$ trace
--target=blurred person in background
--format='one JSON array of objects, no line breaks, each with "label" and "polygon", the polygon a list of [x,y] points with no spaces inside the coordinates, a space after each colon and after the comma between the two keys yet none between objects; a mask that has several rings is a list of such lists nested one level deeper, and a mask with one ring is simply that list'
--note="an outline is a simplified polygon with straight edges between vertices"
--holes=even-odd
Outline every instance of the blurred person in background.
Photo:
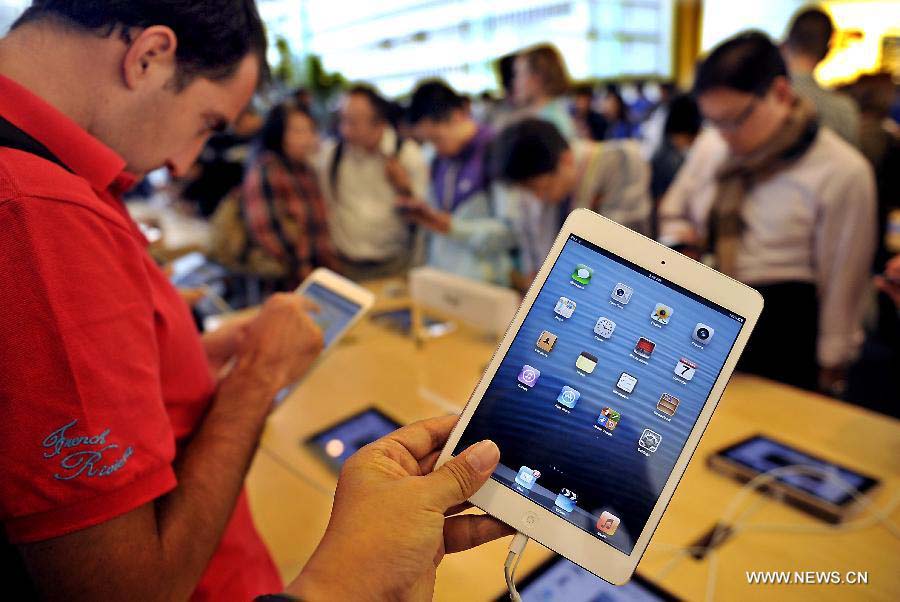
[{"label": "blurred person in background", "polygon": [[900,289],[900,224],[900,140],[893,131],[889,111],[897,90],[889,73],[863,75],[845,89],[860,107],[860,147],[875,169],[878,197],[878,243],[873,268],[880,293],[877,297],[877,319],[870,329],[859,360],[850,373],[846,399],[900,417],[900,410],[893,401],[900,397],[900,316],[897,305],[897,293]]},{"label": "blurred person in background", "polygon": [[109,0],[105,2],[35,0],[0,42],[0,366],[0,405],[5,419],[0,423],[0,548],[6,592],[19,599],[84,600],[245,600],[281,588],[280,575],[254,525],[243,484],[276,392],[305,375],[322,348],[322,337],[301,297],[276,294],[258,313],[201,338],[185,303],[147,251],[148,243],[122,203],[122,194],[142,175],[166,166],[176,177],[185,175],[211,134],[222,131],[244,110],[267,71],[265,31],[253,0]]},{"label": "blurred person in background", "polygon": [[674,82],[664,82],[659,85],[659,100],[639,127],[642,151],[643,156],[649,161],[662,142],[664,134],[664,128],[671,100],[678,94],[678,90]]},{"label": "blurred person in background", "polygon": [[535,204],[522,202],[514,207],[513,224],[519,238],[521,269],[526,281],[530,281],[544,260],[565,218],[575,208],[587,208],[645,235],[650,232],[651,201],[649,192],[650,170],[635,141],[610,141],[601,143],[582,140],[570,142],[549,122],[537,119],[528,119],[508,127],[498,137],[493,155],[493,170],[497,178],[526,190],[540,201]]},{"label": "blurred person in background", "polygon": [[880,291],[887,295],[894,304],[899,313],[900,311],[900,255],[896,255],[887,262],[883,274],[877,275],[875,281],[877,286]]},{"label": "blurred person in background", "polygon": [[248,107],[241,114],[229,130],[214,134],[206,144],[189,176],[190,180],[184,188],[181,194],[183,198],[197,203],[200,215],[207,217],[212,215],[225,195],[242,182],[245,166],[250,157],[251,142],[262,125],[262,118],[252,107]]},{"label": "blurred person in background", "polygon": [[[319,143],[316,125],[309,110],[295,101],[289,101],[275,106],[270,112],[257,138],[254,156],[247,169],[242,188],[242,208],[252,248],[247,250],[248,261],[274,265],[282,276],[282,290],[292,290],[318,266],[338,270],[339,264],[330,237],[327,209],[319,186],[317,173],[311,161],[318,149]],[[258,254],[264,257],[250,258]]]},{"label": "blurred person in background", "polygon": [[516,241],[509,224],[501,217],[497,208],[489,168],[489,149],[494,136],[490,128],[475,121],[467,109],[463,98],[443,82],[431,81],[419,85],[412,96],[408,117],[421,139],[433,145],[436,155],[431,165],[431,187],[427,201],[413,197],[399,197],[399,206],[408,218],[429,231],[425,261],[430,266],[470,278],[508,286],[512,266],[510,252]]},{"label": "blurred person in background", "polygon": [[609,86],[602,100],[601,107],[601,111],[607,122],[606,139],[623,139],[635,137],[637,132],[637,128],[629,118],[628,108],[617,88],[613,86]]},{"label": "blurred person in background", "polygon": [[631,123],[640,124],[650,115],[656,104],[648,98],[645,91],[646,83],[642,80],[638,80],[634,82],[635,97],[628,107]]},{"label": "blurred person in background", "polygon": [[369,86],[358,85],[349,89],[342,99],[339,122],[340,137],[323,151],[319,167],[321,181],[328,206],[332,239],[341,259],[342,271],[351,278],[360,280],[400,275],[410,266],[413,234],[408,221],[397,208],[397,197],[425,198],[428,179],[427,165],[418,144],[413,140],[401,137],[392,122],[397,109]]},{"label": "blurred person in background", "polygon": [[566,139],[573,140],[577,134],[574,122],[568,111],[568,105],[565,95],[569,92],[570,81],[563,57],[557,48],[548,44],[543,44],[520,51],[514,62],[514,77],[513,86],[515,102],[523,110],[526,115],[544,119],[555,125]]},{"label": "blurred person in background", "polygon": [[702,126],[702,118],[696,102],[690,95],[680,95],[671,100],[668,108],[663,131],[663,137],[651,160],[652,177],[651,182],[651,193],[655,203],[659,201],[674,180],[698,134]]},{"label": "blurred person in background", "polygon": [[576,87],[573,92],[572,112],[579,138],[599,141],[606,138],[607,122],[604,116],[593,108],[594,96],[594,89],[592,84],[586,83]]},{"label": "blurred person in background", "polygon": [[819,116],[820,124],[830,128],[852,145],[858,146],[859,138],[859,110],[851,98],[843,94],[821,88],[814,78],[814,69],[828,56],[835,30],[830,16],[820,8],[807,8],[798,13],[793,19],[786,39],[782,45],[782,52],[789,71],[793,89],[800,95],[810,100],[814,105]]},{"label": "blurred person in background", "polygon": [[712,127],[703,131],[659,208],[661,240],[670,245],[688,245],[713,254],[717,269],[757,288],[766,300],[766,307],[738,368],[804,388],[836,394],[844,383],[847,368],[856,356],[863,337],[862,316],[875,244],[876,218],[875,185],[871,168],[862,155],[828,128],[819,127],[813,103],[793,91],[784,62],[777,48],[764,33],[750,32],[737,35],[715,48],[699,67],[693,89],[703,116]]}]

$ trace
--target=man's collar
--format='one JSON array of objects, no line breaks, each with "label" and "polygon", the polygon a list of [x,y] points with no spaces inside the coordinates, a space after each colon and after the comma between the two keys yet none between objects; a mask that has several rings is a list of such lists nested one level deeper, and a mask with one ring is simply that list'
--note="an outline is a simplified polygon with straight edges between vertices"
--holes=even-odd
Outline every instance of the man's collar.
[{"label": "man's collar", "polygon": [[7,120],[42,144],[74,173],[82,177],[96,190],[102,191],[110,189],[115,193],[120,193],[134,182],[134,177],[124,172],[126,163],[117,153],[92,136],[79,125],[44,100],[11,79],[0,74],[0,112]]}]

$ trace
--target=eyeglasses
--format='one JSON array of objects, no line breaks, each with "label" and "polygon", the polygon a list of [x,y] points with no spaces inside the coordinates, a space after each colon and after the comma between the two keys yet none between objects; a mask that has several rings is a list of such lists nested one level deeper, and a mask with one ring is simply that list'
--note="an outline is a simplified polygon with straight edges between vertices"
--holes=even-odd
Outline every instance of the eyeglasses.
[{"label": "eyeglasses", "polygon": [[750,117],[759,103],[759,98],[753,98],[750,102],[736,117],[729,119],[714,120],[709,118],[704,120],[707,124],[721,131],[734,131],[741,127]]}]

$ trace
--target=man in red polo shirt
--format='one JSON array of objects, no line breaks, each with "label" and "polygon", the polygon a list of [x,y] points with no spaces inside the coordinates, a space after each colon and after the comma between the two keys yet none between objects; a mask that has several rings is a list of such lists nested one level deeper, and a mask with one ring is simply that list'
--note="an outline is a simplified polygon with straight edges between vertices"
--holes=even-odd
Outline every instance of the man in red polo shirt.
[{"label": "man in red polo shirt", "polygon": [[[250,99],[265,68],[265,35],[253,0],[112,0],[108,1],[36,0],[0,43],[0,405],[0,523],[0,560],[7,578],[3,589],[54,599],[197,599],[240,600],[281,589],[278,574],[253,526],[242,484],[275,392],[304,373],[321,348],[321,335],[296,296],[274,296],[254,321],[202,341],[194,329],[189,311],[146,252],[147,243],[119,200],[138,175],[165,165],[176,174],[185,173],[209,135],[235,118]],[[228,375],[217,382],[213,374],[233,357],[237,360]]]}]

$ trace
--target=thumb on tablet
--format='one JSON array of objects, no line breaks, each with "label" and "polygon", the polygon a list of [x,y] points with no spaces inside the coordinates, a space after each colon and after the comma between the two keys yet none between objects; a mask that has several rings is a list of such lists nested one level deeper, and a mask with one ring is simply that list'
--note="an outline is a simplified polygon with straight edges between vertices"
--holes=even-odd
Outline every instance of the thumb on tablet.
[{"label": "thumb on tablet", "polygon": [[444,509],[457,505],[465,501],[479,489],[488,479],[498,464],[500,456],[499,448],[493,441],[485,440],[471,446],[454,458],[450,460],[425,477],[430,482],[426,494],[432,497],[432,502]]}]

